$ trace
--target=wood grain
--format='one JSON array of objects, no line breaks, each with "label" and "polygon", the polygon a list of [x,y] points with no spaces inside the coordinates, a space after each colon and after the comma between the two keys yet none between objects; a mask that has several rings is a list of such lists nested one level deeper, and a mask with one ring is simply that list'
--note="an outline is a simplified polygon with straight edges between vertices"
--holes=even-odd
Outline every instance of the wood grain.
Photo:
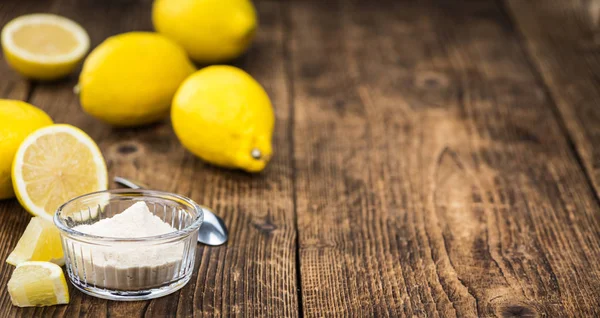
[{"label": "wood grain", "polygon": [[303,311],[306,316],[324,316],[539,317],[600,316],[600,267],[595,260],[600,253],[600,209],[582,171],[551,109],[552,103],[528,63],[508,20],[495,1],[471,1],[373,2],[367,1],[294,1],[290,8],[294,106],[294,137],[297,207]]},{"label": "wood grain", "polygon": [[543,1],[533,2],[516,0],[506,2],[509,11],[523,37],[533,63],[539,70],[543,79],[556,103],[577,150],[596,190],[596,194],[600,197],[600,148],[596,145],[600,143],[600,89],[598,74],[600,74],[600,1],[594,0]]},{"label": "wood grain", "polygon": [[[219,247],[198,246],[196,268],[191,282],[178,293],[152,301],[129,303],[106,301],[87,296],[75,290],[71,290],[71,303],[67,306],[21,309],[11,306],[5,285],[13,268],[5,263],[0,264],[1,277],[0,296],[0,316],[81,316],[99,317],[232,316],[260,316],[293,317],[298,313],[296,285],[295,230],[292,191],[291,149],[288,145],[289,135],[289,108],[283,56],[283,26],[280,2],[266,0],[255,2],[261,18],[261,29],[250,52],[236,63],[264,85],[274,104],[277,120],[274,147],[276,155],[265,172],[253,176],[240,172],[224,170],[204,164],[182,148],[174,134],[168,120],[150,126],[131,129],[114,129],[83,113],[72,90],[77,80],[75,74],[65,80],[53,83],[37,83],[28,101],[48,112],[56,122],[73,124],[83,129],[99,144],[107,162],[110,177],[117,175],[140,180],[155,188],[182,194],[210,207],[224,219],[230,230],[230,240],[227,245]],[[69,17],[82,24],[89,33],[94,46],[110,35],[133,30],[151,30],[150,15],[151,0],[134,1],[55,0],[47,7],[21,7],[16,0],[12,5],[19,8],[3,20],[29,12],[48,11]],[[10,224],[1,231],[3,239],[0,243],[0,254],[3,260],[12,249],[30,218],[13,199],[0,202],[0,224]],[[11,73],[3,64],[0,75],[11,74],[6,76],[22,86],[29,85]],[[18,90],[5,88],[2,97],[19,96]]]},{"label": "wood grain", "polygon": [[[158,189],[180,193],[213,208],[230,226],[231,242],[219,248],[198,247],[193,280],[178,293],[148,302],[125,303],[103,301],[72,290],[71,305],[21,309],[12,307],[5,287],[13,267],[0,263],[0,316],[113,317],[218,316],[279,317],[312,316],[469,317],[572,317],[600,315],[600,208],[585,171],[598,189],[596,156],[593,145],[597,135],[594,76],[596,62],[594,26],[585,24],[590,13],[582,9],[596,1],[541,2],[547,6],[508,0],[509,17],[500,1],[486,0],[401,2],[390,0],[372,2],[355,0],[307,1],[255,0],[261,23],[254,47],[234,64],[245,69],[265,86],[276,109],[275,157],[265,172],[255,176],[208,166],[184,150],[175,138],[168,120],[150,126],[131,129],[114,129],[83,113],[72,91],[77,75],[55,83],[32,83],[15,75],[4,63],[0,63],[0,97],[27,100],[47,111],[56,121],[78,125],[97,141],[108,163],[110,174],[138,179]],[[54,12],[79,21],[89,32],[94,46],[110,35],[133,30],[151,30],[150,13],[151,0],[56,0],[48,1],[5,1],[0,4],[0,23],[30,12]],[[30,219],[15,200],[0,201],[0,259],[6,259]],[[567,128],[578,154],[572,149]]]}]

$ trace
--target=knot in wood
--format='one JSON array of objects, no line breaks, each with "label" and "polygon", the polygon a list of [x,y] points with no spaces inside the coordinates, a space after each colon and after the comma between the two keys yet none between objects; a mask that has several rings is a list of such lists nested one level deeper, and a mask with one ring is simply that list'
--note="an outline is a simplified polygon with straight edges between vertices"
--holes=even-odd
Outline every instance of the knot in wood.
[{"label": "knot in wood", "polygon": [[277,226],[272,223],[270,219],[267,218],[264,222],[253,222],[252,225],[262,233],[267,235],[271,233],[273,231],[277,229]]},{"label": "knot in wood", "polygon": [[441,73],[435,72],[427,71],[416,75],[416,86],[420,88],[427,89],[432,89],[445,88],[449,85],[449,81],[446,75]]},{"label": "knot in wood", "polygon": [[507,305],[501,309],[501,317],[506,318],[518,318],[516,317],[523,318],[521,317],[531,318],[538,317],[537,312],[532,308],[528,306],[521,304],[517,304],[515,305]]},{"label": "knot in wood", "polygon": [[117,150],[120,154],[124,154],[125,155],[133,153],[138,151],[138,147],[136,145],[132,144],[123,144],[118,147]]}]

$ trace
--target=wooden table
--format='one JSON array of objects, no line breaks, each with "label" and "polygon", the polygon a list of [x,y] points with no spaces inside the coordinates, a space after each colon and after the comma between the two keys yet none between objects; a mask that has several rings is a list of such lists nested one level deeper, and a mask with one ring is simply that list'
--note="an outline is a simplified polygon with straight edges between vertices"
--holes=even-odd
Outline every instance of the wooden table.
[{"label": "wooden table", "polygon": [[[248,54],[234,63],[248,71],[264,85],[273,101],[277,118],[274,159],[262,174],[254,175],[214,168],[189,154],[177,141],[168,120],[148,127],[116,130],[83,113],[72,90],[77,77],[54,83],[27,82],[0,63],[0,97],[27,100],[48,112],[56,122],[74,124],[88,133],[100,144],[111,174],[139,179],[158,189],[180,193],[213,208],[230,226],[230,243],[219,248],[198,246],[195,273],[190,283],[177,294],[146,302],[121,303],[95,299],[72,289],[70,306],[21,309],[12,306],[5,287],[13,268],[3,262],[0,268],[0,316],[87,316],[91,317],[180,316],[294,316],[539,317],[599,317],[600,311],[600,2],[593,0],[488,0],[458,1],[256,0],[261,22],[257,40]],[[94,46],[112,34],[133,30],[151,30],[150,1],[116,0],[5,0],[0,5],[0,24],[25,13],[54,12],[77,20],[88,30]],[[0,259],[7,258],[30,219],[14,199],[0,202]]]}]

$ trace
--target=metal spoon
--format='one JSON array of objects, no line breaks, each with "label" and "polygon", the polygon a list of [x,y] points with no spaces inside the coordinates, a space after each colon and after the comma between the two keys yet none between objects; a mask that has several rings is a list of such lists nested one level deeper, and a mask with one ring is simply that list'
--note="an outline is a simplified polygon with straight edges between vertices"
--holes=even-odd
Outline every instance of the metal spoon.
[{"label": "metal spoon", "polygon": [[[211,210],[204,206],[201,206],[204,212],[204,219],[199,231],[198,240],[200,243],[211,246],[218,246],[227,242],[228,238],[228,232],[225,224],[222,219],[214,214]],[[133,189],[143,189],[147,187],[140,183],[136,182],[120,177],[114,177],[114,182]]]}]

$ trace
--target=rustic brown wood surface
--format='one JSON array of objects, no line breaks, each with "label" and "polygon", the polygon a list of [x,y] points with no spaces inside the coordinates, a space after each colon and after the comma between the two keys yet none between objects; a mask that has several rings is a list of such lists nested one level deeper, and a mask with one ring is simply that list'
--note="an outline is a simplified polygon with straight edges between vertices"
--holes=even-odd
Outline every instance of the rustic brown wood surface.
[{"label": "rustic brown wood surface", "polygon": [[586,170],[592,180],[598,196],[600,197],[600,128],[600,59],[598,53],[600,49],[600,0],[572,1],[540,1],[536,2],[515,0],[509,0],[507,3],[519,29],[524,37],[524,42],[531,54],[531,60],[538,68],[563,118]]},{"label": "rustic brown wood surface", "polygon": [[[5,287],[13,268],[0,263],[0,317],[87,316],[94,317],[233,316],[262,317],[329,316],[454,317],[592,317],[600,315],[600,210],[594,186],[598,192],[598,155],[593,146],[598,139],[598,48],[578,25],[588,1],[543,1],[535,5],[520,1],[422,1],[418,2],[338,0],[277,1],[256,0],[261,27],[252,50],[234,64],[248,71],[264,85],[273,101],[277,118],[274,146],[276,155],[264,173],[253,175],[211,167],[184,150],[175,138],[168,120],[151,126],[132,129],[114,129],[83,113],[72,90],[77,75],[55,83],[32,83],[15,75],[2,60],[0,67],[0,97],[27,100],[48,112],[56,121],[78,125],[97,141],[108,163],[110,174],[134,178],[160,189],[181,193],[215,209],[230,227],[230,243],[219,248],[198,246],[195,273],[191,283],[176,294],[146,302],[122,303],[95,299],[72,289],[69,306],[21,309],[12,306]],[[94,46],[110,35],[132,30],[150,30],[150,0],[89,0],[11,1],[0,2],[0,26],[20,14],[51,11],[72,18],[88,29]],[[30,218],[15,200],[0,201],[0,259],[6,259]],[[568,37],[576,49],[560,43]]]}]

